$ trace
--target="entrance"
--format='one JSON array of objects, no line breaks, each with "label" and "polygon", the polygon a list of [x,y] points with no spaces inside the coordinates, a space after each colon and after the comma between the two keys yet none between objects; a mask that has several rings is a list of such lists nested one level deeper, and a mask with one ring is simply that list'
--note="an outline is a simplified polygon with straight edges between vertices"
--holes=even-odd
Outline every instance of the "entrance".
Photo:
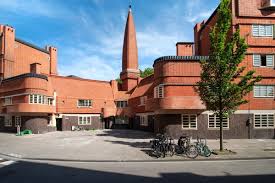
[{"label": "entrance", "polygon": [[57,131],[62,131],[62,118],[56,118],[56,125]]}]

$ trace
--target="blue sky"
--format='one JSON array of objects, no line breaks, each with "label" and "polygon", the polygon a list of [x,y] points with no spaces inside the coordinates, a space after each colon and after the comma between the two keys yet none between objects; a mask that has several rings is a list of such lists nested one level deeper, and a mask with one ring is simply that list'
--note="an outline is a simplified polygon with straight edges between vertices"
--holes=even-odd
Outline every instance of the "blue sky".
[{"label": "blue sky", "polygon": [[[118,77],[121,70],[121,60],[124,29],[130,0],[1,0],[0,5],[0,24],[9,24],[15,28],[17,37],[41,47],[45,47],[45,45],[52,45],[58,47],[58,70],[60,75],[69,75],[71,74],[86,78],[102,80],[110,80]],[[175,55],[176,51],[175,44],[181,41],[193,41],[193,28],[194,24],[208,18],[218,5],[219,0],[132,0],[133,14],[136,26],[139,56],[139,63],[140,69],[152,66],[154,60],[161,56],[170,55]]]}]

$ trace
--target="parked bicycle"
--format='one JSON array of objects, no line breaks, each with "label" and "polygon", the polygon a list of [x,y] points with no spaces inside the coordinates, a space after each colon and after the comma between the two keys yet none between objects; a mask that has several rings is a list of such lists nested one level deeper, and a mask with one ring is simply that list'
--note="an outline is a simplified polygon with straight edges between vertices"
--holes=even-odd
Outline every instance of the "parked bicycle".
[{"label": "parked bicycle", "polygon": [[166,157],[166,155],[173,156],[175,153],[175,145],[172,138],[163,134],[157,134],[156,139],[150,141],[152,149],[153,149],[153,153],[157,158],[162,157]]},{"label": "parked bicycle", "polygon": [[202,140],[202,139],[197,137],[197,142],[195,143],[198,151],[199,155],[202,156],[208,157],[211,156],[212,152],[211,151],[207,145],[206,139],[205,138],[203,143]]},{"label": "parked bicycle", "polygon": [[187,157],[194,159],[199,155],[198,149],[197,149],[196,145],[191,144],[191,137],[189,136],[181,136],[178,141],[179,152],[177,153],[182,154],[186,154]]}]

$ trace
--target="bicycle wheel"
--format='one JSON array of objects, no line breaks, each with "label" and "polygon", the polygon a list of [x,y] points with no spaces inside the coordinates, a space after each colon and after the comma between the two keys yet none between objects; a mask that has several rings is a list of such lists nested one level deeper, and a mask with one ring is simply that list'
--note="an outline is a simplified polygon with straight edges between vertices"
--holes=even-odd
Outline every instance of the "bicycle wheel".
[{"label": "bicycle wheel", "polygon": [[204,146],[203,149],[203,153],[205,157],[207,157],[211,156],[212,152],[211,151],[208,147],[209,146]]},{"label": "bicycle wheel", "polygon": [[160,145],[156,145],[158,146],[155,146],[153,153],[158,159],[161,155]]},{"label": "bicycle wheel", "polygon": [[199,155],[199,153],[197,147],[194,145],[190,145],[187,149],[186,153],[187,157],[194,159]]},{"label": "bicycle wheel", "polygon": [[170,144],[168,146],[167,153],[171,158],[175,153],[175,145],[174,144]]}]

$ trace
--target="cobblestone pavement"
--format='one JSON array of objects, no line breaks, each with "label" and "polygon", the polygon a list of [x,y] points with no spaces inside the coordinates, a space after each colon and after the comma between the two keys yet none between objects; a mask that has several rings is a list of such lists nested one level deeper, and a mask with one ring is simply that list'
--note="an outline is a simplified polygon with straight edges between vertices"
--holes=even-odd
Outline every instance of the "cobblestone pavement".
[{"label": "cobblestone pavement", "polygon": [[[87,161],[139,161],[162,160],[164,159],[156,159],[155,157],[151,156],[149,142],[153,137],[153,135],[149,133],[139,131],[127,130],[96,130],[94,131],[60,132],[52,132],[44,134],[30,135],[20,137],[7,133],[0,133],[0,154],[17,158],[28,159],[64,160]],[[198,157],[197,159],[229,159],[262,158],[275,158],[275,139],[233,139],[231,140],[225,140],[224,147],[237,153],[233,155],[213,155],[209,158]],[[219,149],[219,140],[208,140],[207,143],[210,149]],[[187,160],[186,156],[176,155],[175,156],[166,158],[163,160]]]}]

